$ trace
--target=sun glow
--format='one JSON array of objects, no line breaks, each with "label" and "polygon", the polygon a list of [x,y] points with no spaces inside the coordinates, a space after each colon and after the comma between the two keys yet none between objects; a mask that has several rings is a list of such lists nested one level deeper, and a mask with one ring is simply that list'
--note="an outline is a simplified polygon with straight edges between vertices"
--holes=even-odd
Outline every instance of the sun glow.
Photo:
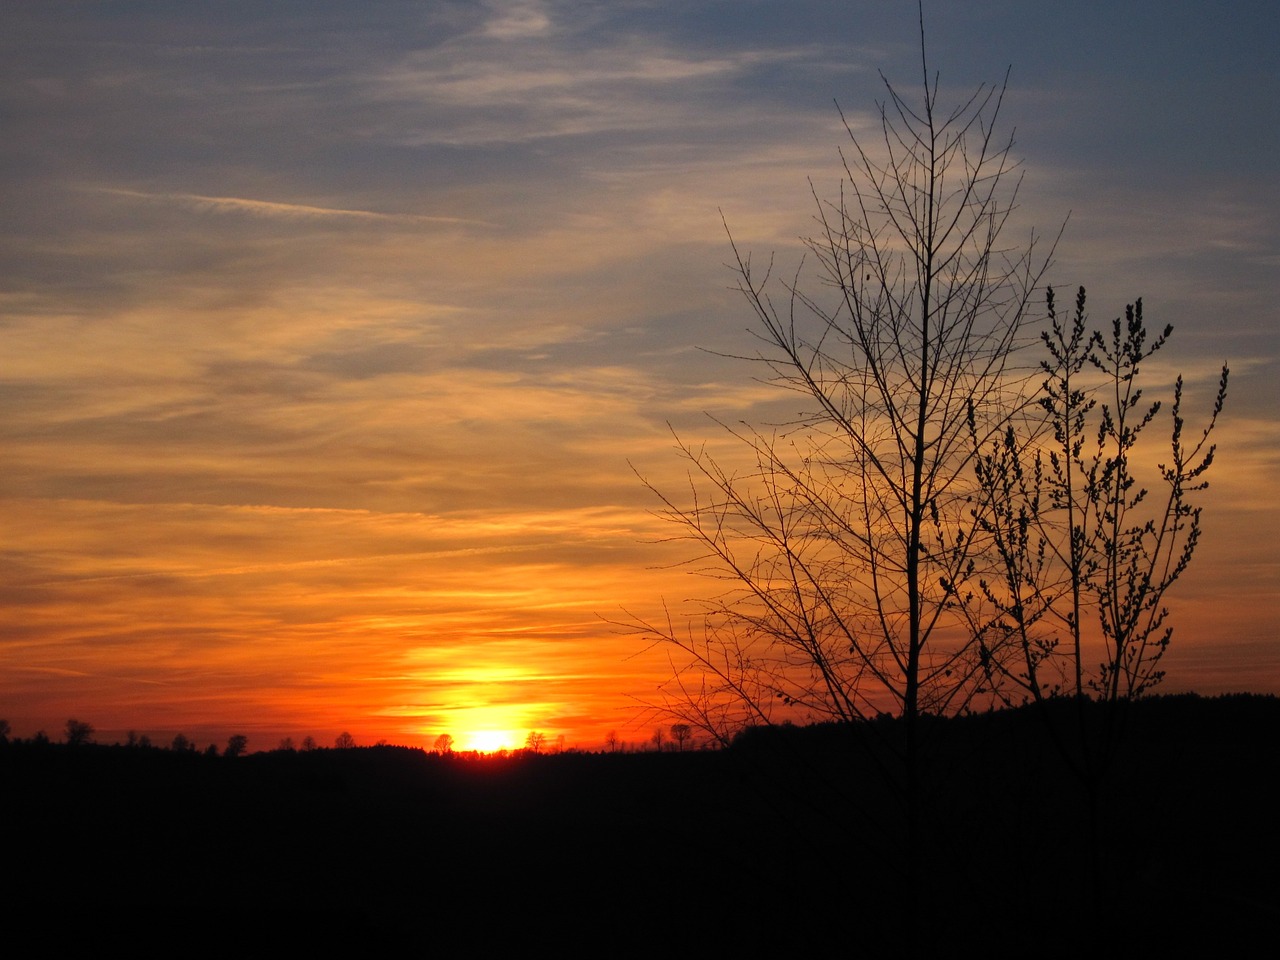
[{"label": "sun glow", "polygon": [[538,710],[523,706],[504,705],[499,707],[477,704],[452,710],[444,720],[445,728],[455,737],[453,749],[460,752],[477,751],[483,753],[492,753],[522,747],[530,727],[528,718],[531,712],[536,714]]},{"label": "sun glow", "polygon": [[520,743],[522,735],[514,731],[502,730],[479,730],[462,735],[458,749],[465,750],[473,750],[483,753],[493,753],[506,749],[510,749]]}]

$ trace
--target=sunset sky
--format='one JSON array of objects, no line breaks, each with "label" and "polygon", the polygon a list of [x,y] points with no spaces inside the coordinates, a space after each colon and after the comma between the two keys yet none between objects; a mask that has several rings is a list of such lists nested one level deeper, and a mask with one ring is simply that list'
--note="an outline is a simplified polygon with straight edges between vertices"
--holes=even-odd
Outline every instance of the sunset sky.
[{"label": "sunset sky", "polygon": [[[682,559],[638,475],[674,487],[684,473],[668,425],[690,440],[719,436],[708,416],[746,420],[776,398],[743,364],[714,354],[751,351],[750,312],[732,287],[723,215],[740,246],[794,265],[799,237],[812,232],[813,190],[829,196],[839,184],[840,106],[856,131],[873,132],[881,71],[905,91],[919,88],[916,2],[565,0],[561,2],[0,2],[0,610],[0,713],[22,737],[81,718],[111,742],[132,728],[164,743],[181,731],[203,744],[243,732],[261,750],[285,736],[424,744],[449,731],[462,746],[519,745],[530,728],[592,748],[610,731],[643,742],[653,725],[640,709],[667,673],[665,656],[608,626],[625,611],[646,616],[708,589],[671,565]],[[1280,583],[1280,175],[1280,14],[1273,2],[974,2],[926,5],[929,56],[953,102],[1013,67],[1002,117],[1026,166],[1019,222],[1053,235],[1070,215],[1050,280],[1066,292],[1087,285],[1094,320],[1107,321],[1140,296],[1151,324],[1176,328],[1151,376],[1186,375],[1192,423],[1205,412],[1222,362],[1233,371],[1199,554],[1177,591],[1166,690],[1280,692],[1280,645],[1274,624]]]}]

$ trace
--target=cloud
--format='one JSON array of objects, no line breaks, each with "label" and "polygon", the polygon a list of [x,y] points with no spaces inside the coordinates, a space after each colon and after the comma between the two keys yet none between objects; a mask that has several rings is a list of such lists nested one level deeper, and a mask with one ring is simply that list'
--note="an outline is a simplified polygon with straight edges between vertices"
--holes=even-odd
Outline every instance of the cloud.
[{"label": "cloud", "polygon": [[291,219],[332,218],[403,224],[446,224],[451,225],[494,226],[484,221],[458,217],[431,216],[321,207],[302,204],[229,197],[217,197],[186,193],[151,193],[120,188],[97,187],[91,189],[99,193],[158,202],[173,202],[199,210],[224,213],[241,212],[263,217]]},{"label": "cloud", "polygon": [[[753,75],[786,65],[800,69],[816,55],[815,47],[764,45],[750,49],[713,51],[695,44],[672,42],[642,31],[621,27],[589,37],[582,26],[570,26],[577,12],[564,14],[565,25],[554,28],[537,4],[504,6],[506,14],[479,31],[456,36],[443,43],[405,52],[367,82],[372,102],[396,108],[385,117],[400,121],[398,126],[380,125],[378,135],[413,145],[489,146],[537,143],[558,138],[624,134],[648,136],[677,135],[686,141],[707,131],[708,111],[717,110],[716,125],[749,123],[746,114],[777,98],[743,99],[732,94],[752,86]],[[517,38],[523,41],[515,53],[508,44]],[[778,111],[775,122],[795,115]],[[756,114],[756,137],[762,127]]]},{"label": "cloud", "polygon": [[543,36],[551,28],[551,21],[544,5],[536,0],[503,0],[485,4],[494,13],[484,24],[483,31],[485,35],[502,40],[509,40]]}]

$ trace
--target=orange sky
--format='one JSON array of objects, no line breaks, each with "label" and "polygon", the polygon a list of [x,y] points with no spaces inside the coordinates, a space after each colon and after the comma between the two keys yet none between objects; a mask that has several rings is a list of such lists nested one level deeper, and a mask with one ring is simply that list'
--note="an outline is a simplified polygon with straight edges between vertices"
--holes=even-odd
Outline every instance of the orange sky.
[{"label": "orange sky", "polygon": [[[837,95],[855,129],[871,129],[880,70],[913,82],[914,3],[831,25],[816,4],[795,4],[785,23],[712,4],[605,9],[575,4],[312,5],[304,16],[228,3],[225,18],[201,9],[81,5],[68,17],[45,5],[0,0],[5,218],[0,226],[0,564],[0,711],[20,737],[82,718],[110,742],[131,728],[165,742],[181,731],[203,744],[242,731],[259,750],[291,735],[428,745],[447,731],[465,748],[484,731],[519,745],[530,728],[591,748],[615,728],[623,740],[645,741],[654,723],[641,707],[667,673],[664,656],[608,625],[625,610],[646,617],[708,589],[689,578],[635,471],[671,489],[683,474],[667,424],[691,439],[717,436],[706,416],[760,419],[776,398],[726,353],[751,351],[750,316],[730,285],[722,213],[744,246],[789,265],[811,224],[812,196],[839,179]],[[1122,4],[1097,23],[1051,7],[1033,17],[995,2],[971,20],[939,10],[935,64],[961,88],[1015,68],[1006,111],[1026,160],[1022,218],[1048,232],[1071,215],[1051,279],[1066,290],[1084,282],[1097,320],[1143,295],[1152,323],[1175,323],[1174,343],[1149,375],[1187,374],[1190,406],[1202,412],[1222,361],[1233,373],[1198,559],[1172,599],[1177,619],[1165,690],[1280,692],[1280,655],[1271,620],[1280,580],[1275,272],[1280,256],[1274,70],[1259,70],[1265,4],[1234,21],[1151,3]],[[1145,63],[1119,65],[1141,37]]]}]

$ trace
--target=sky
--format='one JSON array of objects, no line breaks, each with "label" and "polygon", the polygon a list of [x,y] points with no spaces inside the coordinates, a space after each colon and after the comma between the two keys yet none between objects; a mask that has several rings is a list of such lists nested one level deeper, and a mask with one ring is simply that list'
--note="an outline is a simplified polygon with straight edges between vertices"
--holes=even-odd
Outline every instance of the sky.
[{"label": "sky", "polygon": [[[906,92],[920,89],[916,3],[728,0],[508,2],[0,2],[0,713],[20,737],[84,719],[109,743],[133,729],[164,743],[180,731],[202,743],[242,732],[260,750],[286,736],[429,745],[447,731],[463,746],[518,746],[533,728],[582,748],[647,738],[667,656],[610,624],[700,595],[645,483],[679,489],[684,470],[672,437],[719,442],[713,418],[753,420],[778,400],[734,354],[752,350],[750,310],[733,288],[726,223],[739,247],[794,264],[820,197],[838,189],[844,126],[872,133],[885,76]],[[1191,420],[1206,411],[1221,363],[1232,367],[1197,557],[1171,597],[1175,628],[1163,691],[1280,693],[1280,644],[1273,625],[1280,577],[1280,308],[1280,124],[1279,13],[1271,2],[975,2],[925,5],[928,62],[952,102],[1011,71],[1001,119],[1024,165],[1018,228],[1062,235],[1048,279],[1063,291],[1086,285],[1095,320],[1105,322],[1142,296],[1149,321],[1176,328],[1151,377],[1186,375]]]}]

